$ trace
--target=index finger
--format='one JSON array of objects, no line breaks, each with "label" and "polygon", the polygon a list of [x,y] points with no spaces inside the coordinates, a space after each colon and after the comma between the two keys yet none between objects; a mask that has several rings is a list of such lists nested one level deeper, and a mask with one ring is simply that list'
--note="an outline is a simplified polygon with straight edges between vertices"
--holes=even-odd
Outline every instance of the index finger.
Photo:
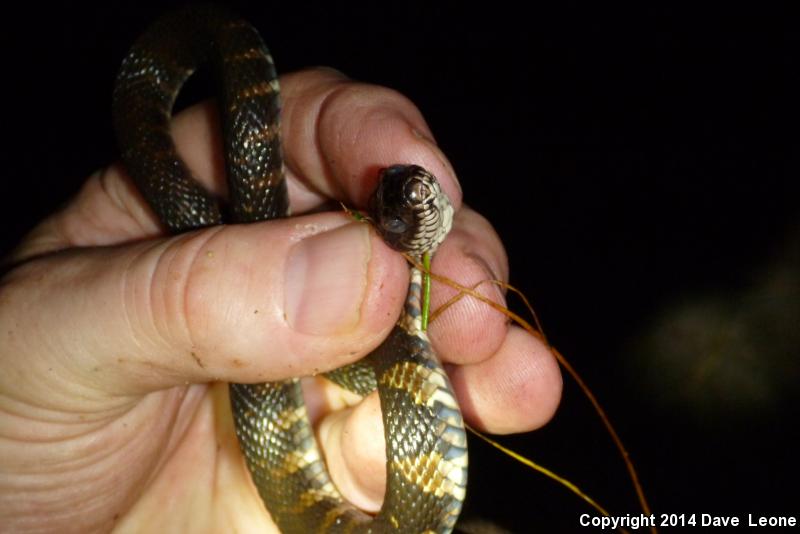
[{"label": "index finger", "polygon": [[435,175],[457,210],[460,206],[462,197],[461,190],[452,167],[433,139],[433,135],[420,112],[412,102],[395,90],[351,81],[336,71],[329,69],[314,69],[286,75],[281,80],[284,97],[283,123],[282,127],[287,166],[296,185],[305,186],[305,190],[296,190],[292,200],[294,208],[301,212],[314,208],[326,198],[333,198],[364,207],[376,183],[379,169],[398,163],[420,165]]},{"label": "index finger", "polygon": [[[412,102],[396,91],[386,88],[352,81],[337,71],[326,68],[316,68],[282,76],[280,80],[283,105],[281,113],[281,129],[292,211],[296,214],[316,209],[333,199],[363,208],[376,183],[379,169],[397,163],[413,163],[425,168],[436,176],[456,209],[461,205],[462,194],[452,166],[433,140],[432,134],[420,112]],[[197,106],[176,117],[172,130],[178,150],[197,178],[214,193],[223,195],[226,187],[218,118],[210,106]]]}]

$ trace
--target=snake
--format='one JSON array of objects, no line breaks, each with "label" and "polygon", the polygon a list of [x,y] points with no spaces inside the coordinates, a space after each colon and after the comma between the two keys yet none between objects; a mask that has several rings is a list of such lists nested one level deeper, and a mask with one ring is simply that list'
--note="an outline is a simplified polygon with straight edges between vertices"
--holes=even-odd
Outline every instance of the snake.
[{"label": "snake", "polygon": [[[347,503],[331,480],[308,417],[299,377],[276,382],[228,385],[235,430],[248,471],[269,514],[282,532],[374,532],[452,532],[467,494],[467,442],[463,419],[453,389],[421,322],[423,272],[415,266],[424,253],[433,254],[451,227],[454,209],[434,176],[418,165],[401,163],[382,168],[365,216],[388,245],[412,258],[408,293],[398,321],[386,339],[364,359],[326,374],[327,379],[362,396],[378,390],[384,428],[387,484],[383,504],[377,515],[364,512]],[[255,27],[226,9],[213,6],[192,6],[162,15],[135,41],[121,64],[114,87],[112,111],[114,127],[124,168],[168,233],[175,234],[221,224],[252,223],[290,216],[286,174],[281,145],[279,86],[274,61]],[[229,200],[223,202],[204,189],[178,154],[169,129],[174,103],[184,83],[199,66],[207,64],[216,75]]]}]

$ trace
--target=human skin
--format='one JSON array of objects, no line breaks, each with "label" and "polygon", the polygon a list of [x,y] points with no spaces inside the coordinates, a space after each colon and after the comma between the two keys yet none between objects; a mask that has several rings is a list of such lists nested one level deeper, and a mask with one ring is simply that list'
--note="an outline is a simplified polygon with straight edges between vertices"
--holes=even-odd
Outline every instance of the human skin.
[{"label": "human skin", "polygon": [[[36,227],[7,259],[10,265],[0,288],[0,524],[12,531],[62,532],[119,531],[263,532],[275,529],[250,480],[233,433],[226,382],[259,382],[314,375],[358,360],[376,347],[392,328],[400,312],[408,283],[406,260],[386,247],[366,224],[353,221],[340,210],[321,212],[335,200],[357,208],[365,206],[380,168],[395,163],[417,163],[435,173],[457,210],[453,231],[434,257],[432,270],[469,287],[484,279],[508,279],[508,264],[502,244],[486,220],[462,204],[462,194],[453,170],[415,106],[395,91],[350,81],[329,69],[316,69],[282,76],[282,127],[293,218],[254,224],[221,226],[169,237],[118,164],[93,173],[75,198]],[[481,302],[465,297],[430,324],[430,336],[449,373],[468,424],[492,433],[525,432],[547,423],[557,406],[562,386],[559,368],[548,348]],[[367,510],[379,510],[385,484],[383,431],[376,393],[361,401],[318,378],[304,381],[307,402],[334,481],[350,501]],[[203,103],[176,116],[172,132],[181,155],[208,190],[224,195],[225,185],[215,108]],[[453,289],[434,283],[433,309],[453,295]],[[501,304],[505,295],[495,286],[483,283],[479,291]]]}]

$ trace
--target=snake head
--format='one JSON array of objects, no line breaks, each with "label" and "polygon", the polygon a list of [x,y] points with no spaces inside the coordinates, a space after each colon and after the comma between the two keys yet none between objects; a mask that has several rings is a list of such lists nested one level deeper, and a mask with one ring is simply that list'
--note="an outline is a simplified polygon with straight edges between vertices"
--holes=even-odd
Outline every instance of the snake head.
[{"label": "snake head", "polygon": [[452,226],[453,208],[434,175],[419,166],[398,164],[380,170],[378,186],[369,201],[369,212],[378,232],[388,245],[396,250],[418,256],[426,252],[433,253],[446,236]]}]

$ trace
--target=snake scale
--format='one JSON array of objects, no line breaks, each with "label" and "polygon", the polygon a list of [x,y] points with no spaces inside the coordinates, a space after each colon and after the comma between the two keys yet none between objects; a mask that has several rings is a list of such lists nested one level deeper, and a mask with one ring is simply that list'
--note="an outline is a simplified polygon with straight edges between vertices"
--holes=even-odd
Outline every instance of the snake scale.
[{"label": "snake scale", "polygon": [[[167,230],[174,233],[225,223],[248,223],[290,215],[279,128],[279,86],[272,59],[255,28],[225,9],[211,6],[194,7],[171,12],[154,22],[134,44],[120,67],[113,95],[114,125],[125,168]],[[385,431],[387,486],[383,505],[377,516],[366,514],[346,503],[330,479],[309,422],[298,379],[270,383],[229,385],[236,433],[253,480],[269,512],[282,532],[451,532],[458,517],[466,492],[467,462],[466,439],[462,418],[448,379],[420,324],[421,272],[412,267],[408,296],[400,319],[388,338],[364,360],[325,375],[339,385],[362,395],[378,388]],[[378,231],[390,246],[417,258],[436,249],[451,226],[453,209],[433,176],[416,165],[394,165],[382,170],[377,190],[371,198],[369,215]],[[230,201],[224,207],[198,184],[177,153],[169,130],[173,104],[186,79],[202,63],[210,64],[220,82],[219,102]]]}]

